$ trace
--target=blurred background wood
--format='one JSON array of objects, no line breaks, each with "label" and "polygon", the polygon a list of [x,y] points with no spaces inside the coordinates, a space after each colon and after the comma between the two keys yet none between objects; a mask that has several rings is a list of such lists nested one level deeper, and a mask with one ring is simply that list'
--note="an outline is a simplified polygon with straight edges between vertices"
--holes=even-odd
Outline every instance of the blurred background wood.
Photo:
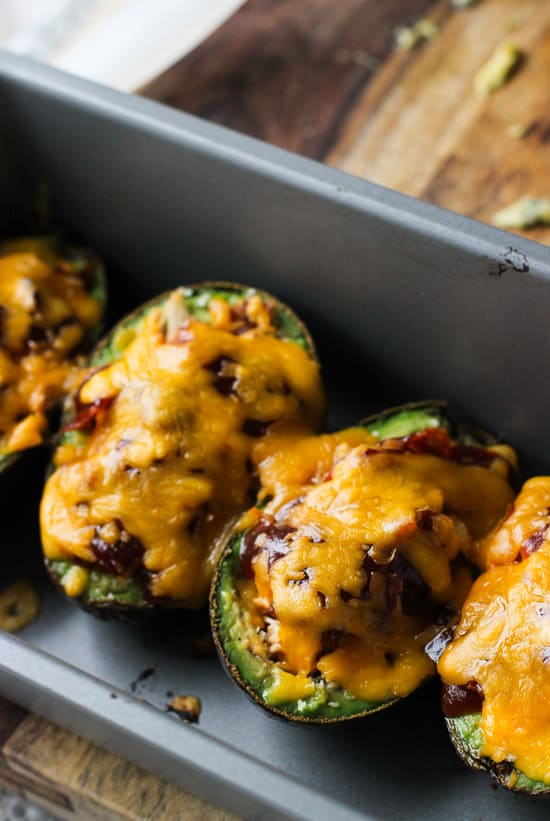
[{"label": "blurred background wood", "polygon": [[[144,89],[146,95],[194,114],[333,165],[370,180],[487,222],[496,211],[524,195],[550,197],[550,4],[534,0],[480,0],[473,8],[457,11],[449,0],[338,0],[252,0],[198,48]],[[482,101],[473,92],[473,77],[499,44],[511,40],[525,51],[525,62],[506,85]],[[407,52],[394,51],[395,27],[411,24],[420,17],[427,17],[439,27],[435,36]],[[520,233],[550,244],[550,227],[539,227]],[[509,137],[510,125],[525,129],[523,139]]]}]

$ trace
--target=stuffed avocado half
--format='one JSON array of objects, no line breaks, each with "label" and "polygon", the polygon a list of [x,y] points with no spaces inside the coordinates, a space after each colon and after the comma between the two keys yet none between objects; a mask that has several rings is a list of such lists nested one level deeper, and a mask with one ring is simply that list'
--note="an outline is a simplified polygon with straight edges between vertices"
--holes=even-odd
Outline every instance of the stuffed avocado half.
[{"label": "stuffed avocado half", "polygon": [[511,790],[536,795],[550,794],[550,477],[536,477],[526,483],[503,521],[478,547],[479,564],[487,568],[472,587],[453,637],[439,659],[438,669],[443,681],[443,708],[451,738],[459,754],[468,765],[491,773],[498,783]]},{"label": "stuffed avocado half", "polygon": [[472,583],[469,561],[476,541],[498,522],[514,496],[509,480],[515,468],[515,453],[505,445],[478,444],[470,431],[450,423],[444,403],[421,403],[388,411],[355,427],[333,434],[259,442],[254,455],[262,487],[256,506],[244,515],[228,538],[215,575],[211,595],[211,618],[218,651],[232,677],[257,703],[275,715],[297,722],[328,723],[365,716],[383,709],[411,692],[436,669],[424,649],[444,625],[455,622]]},{"label": "stuffed avocado half", "polygon": [[220,538],[233,517],[250,505],[256,490],[252,451],[257,442],[283,432],[319,430],[325,408],[319,369],[310,335],[292,310],[265,292],[235,284],[211,283],[184,287],[160,296],[121,321],[93,353],[87,374],[67,405],[65,419],[41,505],[42,542],[50,574],[67,595],[104,612],[147,610],[156,605],[196,608],[206,603]]},{"label": "stuffed avocado half", "polygon": [[101,263],[91,251],[70,246],[53,237],[17,238],[0,243],[0,379],[2,386],[0,397],[0,472],[4,471],[21,453],[42,443],[48,432],[48,412],[70,390],[77,376],[80,355],[98,332],[106,300],[105,279]]}]

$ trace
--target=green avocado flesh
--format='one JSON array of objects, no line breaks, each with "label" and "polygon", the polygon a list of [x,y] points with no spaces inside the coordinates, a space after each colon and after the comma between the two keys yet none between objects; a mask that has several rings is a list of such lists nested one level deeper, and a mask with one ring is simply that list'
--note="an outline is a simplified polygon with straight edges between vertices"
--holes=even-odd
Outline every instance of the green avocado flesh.
[{"label": "green avocado flesh", "polygon": [[476,769],[488,770],[501,785],[511,790],[536,795],[550,792],[550,784],[531,779],[517,769],[507,770],[503,773],[499,772],[498,765],[490,759],[483,756],[481,752],[483,745],[483,732],[480,725],[481,719],[481,713],[474,713],[464,716],[446,719],[447,724],[451,738],[459,754],[466,764]]},{"label": "green avocado flesh", "polygon": [[[220,655],[231,676],[256,702],[269,711],[290,720],[314,723],[326,723],[361,717],[385,709],[400,699],[394,698],[375,703],[363,701],[341,688],[332,686],[321,679],[315,679],[315,692],[307,697],[293,702],[279,703],[272,694],[277,674],[274,663],[267,658],[267,647],[264,658],[252,649],[260,640],[250,620],[250,615],[241,605],[237,589],[241,571],[241,549],[246,532],[232,535],[224,549],[213,584],[211,600],[211,615],[213,630]],[[449,428],[445,403],[418,403],[414,405],[392,409],[376,417],[370,417],[360,424],[380,440],[411,435],[429,428]]]},{"label": "green avocado flesh", "polygon": [[[278,337],[292,341],[314,354],[313,344],[305,328],[290,308],[261,291],[238,286],[228,287],[207,287],[203,288],[193,286],[182,288],[186,306],[191,316],[201,322],[210,323],[209,303],[214,299],[222,299],[232,306],[236,305],[256,292],[274,302],[274,313]],[[122,328],[131,328],[138,327],[148,313],[154,308],[165,302],[169,294],[164,295],[147,303],[132,314],[121,321],[98,347],[97,351],[92,355],[90,365],[99,367],[108,364],[121,354],[123,349],[117,346],[116,331]]]},{"label": "green avocado flesh", "polygon": [[[143,597],[144,593],[143,586],[140,581],[134,578],[124,578],[92,569],[90,573],[90,581],[82,597],[84,603],[95,604],[99,602],[112,603],[129,607],[148,606]],[[46,562],[49,571],[55,581],[62,585],[65,577],[75,565],[69,561],[50,561]]]},{"label": "green avocado flesh", "polygon": [[394,699],[381,703],[364,702],[341,688],[328,687],[323,680],[315,680],[315,691],[312,695],[294,702],[280,702],[270,693],[276,682],[273,664],[249,650],[249,636],[255,632],[242,609],[235,591],[235,584],[240,572],[240,555],[244,534],[240,534],[233,539],[222,561],[217,581],[213,617],[214,631],[224,660],[233,676],[238,682],[254,699],[267,708],[288,718],[325,722],[352,718],[382,709],[395,701]]},{"label": "green avocado flesh", "polygon": [[[209,303],[213,299],[223,299],[231,305],[236,305],[248,297],[257,293],[274,304],[275,325],[278,337],[295,342],[315,357],[315,350],[306,328],[290,308],[264,292],[252,288],[222,283],[210,286],[191,286],[182,288],[187,310],[198,321],[210,323]],[[143,597],[145,592],[142,581],[134,578],[123,578],[103,571],[91,570],[89,583],[80,600],[91,606],[119,606],[130,609],[146,609],[154,606]],[[168,292],[154,299],[120,321],[98,345],[91,355],[89,363],[93,368],[111,364],[123,351],[125,346],[120,346],[117,331],[133,328],[138,329],[146,316],[152,309],[163,304],[172,292]],[[88,436],[85,431],[62,431],[56,443],[81,447],[85,446]],[[54,580],[60,583],[73,564],[70,560],[60,561],[46,561],[47,566]],[[73,414],[69,412],[64,415],[63,424],[70,422]]]},{"label": "green avocado flesh", "polygon": [[393,412],[385,413],[374,418],[365,420],[363,426],[379,440],[404,437],[423,430],[437,428],[449,428],[449,422],[446,416],[444,405],[429,404],[425,405],[422,403],[417,406],[406,407],[401,410],[397,409]]},{"label": "green avocado flesh", "polygon": [[[107,289],[105,273],[101,261],[92,251],[66,245],[55,237],[40,237],[39,239],[47,243],[56,250],[59,255],[73,264],[78,273],[92,266],[92,279],[89,294],[93,299],[105,308],[107,300]],[[0,452],[0,474],[13,464],[25,451],[17,451],[12,453]],[[101,322],[97,326],[88,331],[83,341],[84,347],[88,348],[96,341],[101,330]],[[1,255],[3,243],[0,243],[0,255]]]}]

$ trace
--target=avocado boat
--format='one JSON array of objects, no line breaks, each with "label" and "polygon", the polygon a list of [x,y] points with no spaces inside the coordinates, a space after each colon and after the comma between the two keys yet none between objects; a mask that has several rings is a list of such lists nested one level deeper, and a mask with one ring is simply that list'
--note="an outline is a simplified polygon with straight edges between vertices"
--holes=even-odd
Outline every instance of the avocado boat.
[{"label": "avocado boat", "polygon": [[41,505],[41,532],[47,567],[51,575],[68,596],[104,615],[138,614],[159,606],[197,608],[206,603],[220,536],[234,516],[244,511],[254,497],[256,479],[250,459],[254,444],[286,430],[318,431],[324,414],[324,400],[318,364],[310,334],[291,309],[267,293],[236,284],[208,283],[179,288],[156,298],[120,322],[99,345],[91,357],[89,373],[67,404],[64,424]]},{"label": "avocado boat", "polygon": [[99,329],[106,300],[105,276],[100,261],[91,251],[67,245],[56,238],[46,237],[11,239],[0,244],[0,382],[2,386],[0,397],[0,473],[4,471],[25,451],[42,443],[48,432],[48,413],[64,396],[76,374],[82,352],[92,342]]},{"label": "avocado boat", "polygon": [[490,444],[486,435],[480,445],[470,430],[452,425],[444,403],[428,402],[392,409],[340,433],[260,442],[254,454],[262,487],[257,504],[241,518],[222,552],[211,590],[211,621],[219,654],[229,673],[253,700],[272,714],[295,722],[330,723],[363,717],[381,711],[410,693],[436,671],[424,648],[444,625],[455,622],[473,580],[468,562],[474,543],[498,522],[514,496],[510,481],[515,465],[515,453],[505,445]]},{"label": "avocado boat", "polygon": [[489,772],[499,784],[510,790],[540,796],[550,793],[550,477],[536,477],[526,483],[502,524],[480,544],[480,554],[487,569],[476,581],[470,592],[454,635],[439,659],[438,670],[443,680],[443,708],[451,738],[461,758],[472,768]]}]

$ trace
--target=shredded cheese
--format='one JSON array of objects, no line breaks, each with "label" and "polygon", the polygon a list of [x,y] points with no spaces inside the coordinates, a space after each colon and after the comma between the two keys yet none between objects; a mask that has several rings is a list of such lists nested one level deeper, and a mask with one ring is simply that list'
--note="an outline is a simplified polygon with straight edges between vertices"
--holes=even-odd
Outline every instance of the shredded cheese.
[{"label": "shredded cheese", "polygon": [[87,566],[97,566],[119,575],[141,573],[152,599],[169,599],[190,607],[201,606],[205,601],[218,550],[218,539],[232,516],[246,508],[253,483],[248,462],[254,442],[288,428],[306,431],[319,427],[323,410],[323,398],[318,365],[301,345],[276,337],[268,307],[256,294],[241,305],[245,323],[221,300],[210,301],[211,323],[188,317],[181,292],[176,291],[162,308],[153,308],[134,332],[126,335],[127,346],[112,363],[91,376],[79,389],[79,401],[86,408],[103,407],[83,447],[61,446],[55,458],[57,469],[48,480],[41,507],[43,549],[49,559],[71,558]]},{"label": "shredded cheese", "polygon": [[100,320],[103,305],[87,291],[87,285],[74,264],[61,258],[45,240],[21,240],[0,246],[0,455],[4,456],[40,444],[47,425],[46,412],[69,388],[75,377],[76,371],[73,353],[85,336]]},{"label": "shredded cheese", "polygon": [[[463,686],[474,680],[483,692],[481,727],[484,741],[481,753],[496,762],[509,761],[520,771],[533,780],[550,783],[550,541],[545,537],[549,523],[550,479],[539,477],[529,481],[515,502],[515,509],[500,529],[486,541],[486,562],[496,562],[476,581],[467,599],[454,639],[441,656],[437,667],[446,684]],[[515,561],[523,552],[524,560]]]},{"label": "shredded cheese", "polygon": [[253,608],[255,624],[259,615],[265,619],[267,648],[275,667],[302,680],[318,670],[325,682],[333,682],[358,698],[374,703],[407,695],[434,669],[423,648],[437,630],[435,614],[445,608],[458,613],[471,585],[471,576],[466,567],[455,562],[459,553],[472,554],[474,541],[489,532],[502,517],[514,495],[502,470],[500,449],[494,449],[494,465],[464,464],[429,453],[393,452],[360,427],[334,434],[288,441],[267,440],[256,447],[261,484],[269,501],[264,509],[249,512],[241,524],[250,529],[245,537],[256,596],[251,600],[248,578],[243,578],[238,594]]}]

